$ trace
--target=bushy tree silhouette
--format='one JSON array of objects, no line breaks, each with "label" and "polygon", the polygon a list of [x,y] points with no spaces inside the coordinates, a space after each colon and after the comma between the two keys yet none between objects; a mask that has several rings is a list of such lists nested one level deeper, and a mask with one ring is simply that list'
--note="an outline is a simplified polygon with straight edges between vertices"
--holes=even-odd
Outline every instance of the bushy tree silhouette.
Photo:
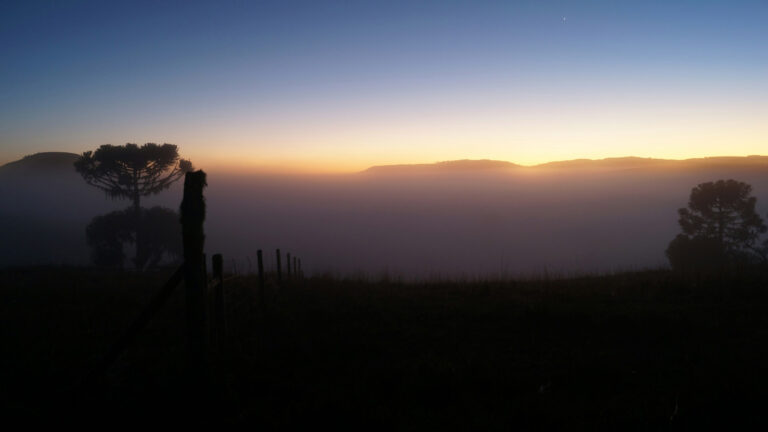
[{"label": "bushy tree silhouette", "polygon": [[91,248],[91,258],[94,264],[100,267],[121,268],[123,267],[125,257],[124,248],[124,243],[133,241],[133,222],[130,213],[132,210],[126,211],[117,211],[94,217],[86,229],[86,238],[88,246]]},{"label": "bushy tree silhouette", "polygon": [[92,260],[98,266],[103,267],[122,268],[125,260],[124,246],[129,243],[142,248],[141,255],[147,257],[146,268],[152,268],[164,261],[175,261],[182,256],[182,247],[181,230],[178,213],[170,209],[159,207],[155,207],[148,209],[141,209],[141,230],[145,235],[145,240],[140,246],[135,239],[136,230],[133,209],[130,208],[95,217],[88,226],[86,230],[87,242],[91,248]]},{"label": "bushy tree silhouette", "polygon": [[756,198],[751,196],[752,188],[749,184],[731,179],[702,183],[692,189],[687,208],[679,208],[679,221],[682,231],[670,244],[666,252],[672,266],[676,268],[688,267],[713,268],[729,262],[753,260],[758,257],[765,262],[766,257],[765,250],[758,244],[761,235],[768,229],[756,210]]},{"label": "bushy tree silhouette", "polygon": [[122,146],[102,145],[95,151],[86,151],[74,164],[77,172],[81,174],[87,183],[107,193],[110,197],[130,199],[133,203],[131,216],[136,252],[134,263],[137,268],[144,268],[150,258],[149,253],[151,249],[145,243],[144,228],[148,225],[142,223],[141,198],[165,190],[192,168],[192,162],[179,158],[177,145],[148,143],[141,146],[129,143]]}]

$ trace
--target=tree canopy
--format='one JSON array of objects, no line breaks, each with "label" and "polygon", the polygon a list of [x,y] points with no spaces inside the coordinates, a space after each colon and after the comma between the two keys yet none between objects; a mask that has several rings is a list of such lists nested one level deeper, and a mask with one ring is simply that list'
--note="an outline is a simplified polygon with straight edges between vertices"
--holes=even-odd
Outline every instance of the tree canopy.
[{"label": "tree canopy", "polygon": [[750,249],[754,247],[761,234],[765,233],[767,228],[762,219],[756,211],[756,197],[751,196],[752,188],[749,184],[730,179],[703,183],[692,189],[689,200],[688,207],[679,209],[679,222],[684,234],[694,237],[716,238],[727,250]]},{"label": "tree canopy", "polygon": [[667,250],[667,255],[673,267],[690,266],[710,266],[736,260],[748,260],[758,257],[764,261],[766,257],[765,249],[759,245],[760,236],[768,229],[756,210],[756,197],[752,196],[752,188],[749,184],[731,179],[702,183],[692,189],[687,208],[680,208],[678,221],[682,231],[670,244]]},{"label": "tree canopy", "polygon": [[178,180],[188,171],[192,169],[191,161],[179,158],[177,146],[172,144],[163,144],[147,143],[141,146],[129,143],[122,146],[116,146],[108,144],[102,145],[95,151],[86,151],[75,163],[75,168],[83,177],[87,183],[102,190],[112,197],[129,199],[134,200],[136,207],[139,197],[157,193],[169,187],[174,182]]}]

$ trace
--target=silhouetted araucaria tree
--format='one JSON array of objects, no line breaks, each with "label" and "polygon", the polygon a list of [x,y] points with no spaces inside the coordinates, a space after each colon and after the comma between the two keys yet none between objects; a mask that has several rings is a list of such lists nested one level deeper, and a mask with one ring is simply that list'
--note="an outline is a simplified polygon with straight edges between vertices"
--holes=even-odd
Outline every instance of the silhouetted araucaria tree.
[{"label": "silhouetted araucaria tree", "polygon": [[130,143],[122,146],[102,145],[95,151],[86,151],[74,164],[77,172],[81,174],[87,183],[107,193],[110,197],[130,199],[133,205],[133,224],[135,228],[136,255],[134,262],[137,268],[144,268],[148,258],[143,245],[141,197],[158,193],[168,188],[173,183],[183,177],[186,172],[192,170],[192,162],[179,158],[177,145],[148,143],[141,146]]}]

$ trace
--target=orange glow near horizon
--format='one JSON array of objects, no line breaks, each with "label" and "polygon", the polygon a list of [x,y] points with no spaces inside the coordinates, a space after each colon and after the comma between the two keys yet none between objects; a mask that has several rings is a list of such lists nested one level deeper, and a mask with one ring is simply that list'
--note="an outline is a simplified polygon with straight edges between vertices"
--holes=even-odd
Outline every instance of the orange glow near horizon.
[{"label": "orange glow near horizon", "polygon": [[527,131],[508,132],[470,129],[461,131],[454,128],[453,133],[444,136],[429,133],[426,127],[380,135],[370,134],[376,138],[366,138],[353,134],[334,137],[317,135],[314,140],[297,138],[282,140],[275,145],[272,140],[254,140],[255,144],[240,143],[222,147],[228,150],[210,153],[192,145],[182,148],[182,152],[200,166],[204,165],[242,172],[301,173],[347,173],[358,172],[377,165],[434,163],[447,160],[480,159],[502,160],[525,166],[531,166],[556,161],[579,159],[598,159],[633,156],[637,157],[678,160],[707,157],[765,155],[768,148],[768,126],[741,124],[729,128],[719,127],[717,123],[704,121],[683,126],[660,123],[656,125],[649,124],[644,128],[627,129],[626,125],[617,121],[603,128],[582,126],[564,129],[541,124],[531,125]]},{"label": "orange glow near horizon", "polygon": [[[635,100],[630,103],[595,100],[583,105],[577,100],[522,101],[531,105],[507,105],[491,97],[480,100],[457,100],[436,108],[437,97],[406,108],[370,102],[357,105],[336,105],[324,112],[310,105],[267,114],[245,110],[204,123],[191,122],[187,119],[175,119],[150,126],[128,125],[117,131],[94,129],[68,131],[50,138],[41,137],[23,150],[0,152],[0,160],[11,161],[32,153],[46,151],[70,151],[76,153],[94,149],[103,143],[122,144],[126,142],[169,142],[179,145],[181,156],[192,160],[196,166],[242,172],[287,173],[352,173],[377,165],[429,163],[465,159],[494,159],[529,166],[553,161],[634,156],[664,159],[683,159],[729,155],[742,156],[768,153],[768,108],[755,103],[733,100],[714,106],[694,97],[684,103],[669,96],[658,100]],[[130,137],[117,142],[115,136]],[[132,130],[143,130],[138,137]]]},{"label": "orange glow near horizon", "polygon": [[354,173],[375,165],[426,163],[464,159],[495,159],[528,166],[554,161],[634,156],[664,159],[683,159],[729,155],[767,154],[768,146],[768,106],[764,102],[768,89],[739,88],[734,81],[720,87],[708,87],[703,83],[671,77],[662,90],[648,83],[600,82],[580,76],[581,86],[575,88],[549,89],[542,85],[520,90],[512,82],[497,88],[412,89],[407,95],[323,95],[262,107],[238,103],[212,111],[172,111],[151,119],[138,118],[118,125],[70,126],[46,134],[35,132],[12,140],[14,147],[0,148],[0,160],[11,161],[28,154],[45,151],[70,151],[78,154],[105,144],[167,142],[179,145],[181,155],[199,166],[243,172],[296,173]]},{"label": "orange glow near horizon", "polygon": [[[508,106],[498,101],[471,110],[461,103],[435,108],[432,104],[401,109],[360,105],[356,111],[346,106],[318,114],[313,110],[277,113],[253,125],[247,113],[239,113],[237,118],[174,137],[185,155],[210,165],[244,171],[335,173],[356,172],[375,165],[428,163],[448,160],[471,159],[502,160],[528,166],[555,161],[633,156],[664,159],[684,159],[730,155],[743,156],[767,153],[768,144],[768,107],[742,101],[712,106],[694,97],[682,104],[670,96],[661,100],[610,103],[597,101],[583,106],[577,102],[563,103],[558,100],[534,103],[529,106]],[[207,142],[221,143],[212,152]]]}]

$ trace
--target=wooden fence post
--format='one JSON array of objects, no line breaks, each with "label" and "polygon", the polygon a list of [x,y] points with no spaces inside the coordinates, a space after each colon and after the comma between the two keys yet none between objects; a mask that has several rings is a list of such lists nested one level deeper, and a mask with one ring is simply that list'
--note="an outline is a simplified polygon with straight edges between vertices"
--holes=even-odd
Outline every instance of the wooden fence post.
[{"label": "wooden fence post", "polygon": [[278,285],[281,281],[281,254],[280,249],[276,249],[276,269]]},{"label": "wooden fence post", "polygon": [[294,275],[298,276],[298,272],[297,257],[294,256],[293,259],[293,269]]},{"label": "wooden fence post", "polygon": [[287,271],[286,273],[288,278],[290,279],[291,273],[291,255],[292,254],[288,253],[286,255],[286,265]]},{"label": "wooden fence post", "polygon": [[184,278],[186,294],[186,319],[187,323],[186,338],[188,365],[192,374],[201,377],[206,373],[205,312],[205,297],[206,285],[203,273],[203,260],[205,205],[203,191],[206,184],[206,176],[204,171],[186,172],[183,198],[180,209],[183,239],[184,261]]},{"label": "wooden fence post", "polygon": [[257,262],[258,274],[259,294],[260,302],[263,306],[264,302],[264,297],[265,283],[263,261],[262,251],[260,248],[257,252]]},{"label": "wooden fence post", "polygon": [[215,328],[214,332],[216,341],[220,349],[221,345],[221,341],[226,331],[224,310],[223,271],[223,256],[220,254],[214,254],[212,258],[213,277],[214,285],[214,310]]},{"label": "wooden fence post", "polygon": [[299,257],[298,262],[298,272],[299,276],[303,278],[303,274],[301,262],[301,260]]}]

